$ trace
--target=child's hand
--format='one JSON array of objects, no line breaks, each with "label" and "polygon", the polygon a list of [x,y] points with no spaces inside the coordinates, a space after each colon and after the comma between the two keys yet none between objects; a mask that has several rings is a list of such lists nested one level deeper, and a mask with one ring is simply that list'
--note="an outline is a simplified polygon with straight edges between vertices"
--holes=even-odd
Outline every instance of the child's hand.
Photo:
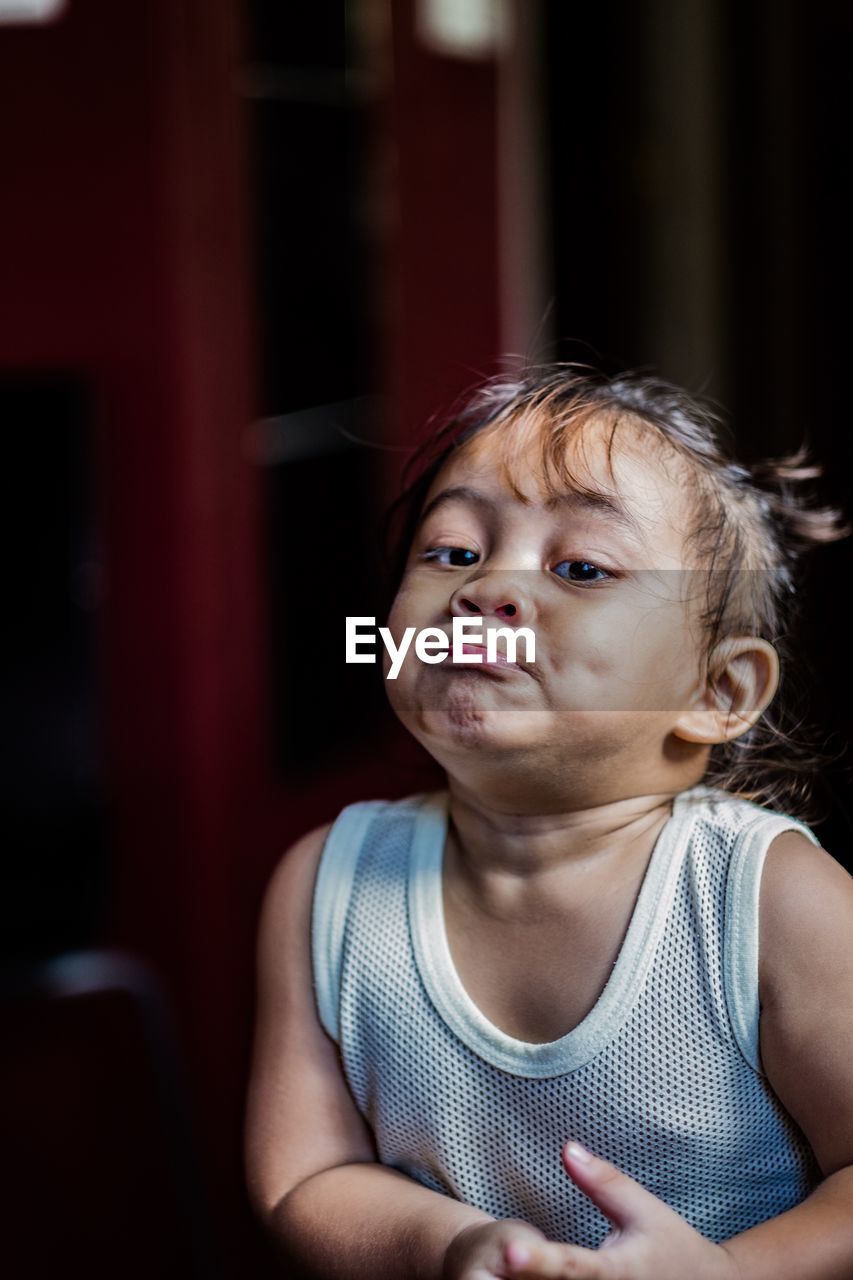
[{"label": "child's hand", "polygon": [[526,1242],[514,1239],[505,1246],[506,1272],[497,1272],[517,1280],[681,1280],[736,1280],[737,1270],[733,1257],[721,1246],[713,1243],[691,1227],[680,1215],[610,1163],[592,1156],[574,1144],[567,1144],[563,1152],[564,1167],[581,1189],[614,1225],[599,1251],[545,1240]]},{"label": "child's hand", "polygon": [[453,1240],[446,1254],[443,1280],[504,1280],[520,1273],[507,1263],[507,1249],[549,1246],[546,1238],[538,1229],[520,1220],[500,1220],[467,1227]]}]

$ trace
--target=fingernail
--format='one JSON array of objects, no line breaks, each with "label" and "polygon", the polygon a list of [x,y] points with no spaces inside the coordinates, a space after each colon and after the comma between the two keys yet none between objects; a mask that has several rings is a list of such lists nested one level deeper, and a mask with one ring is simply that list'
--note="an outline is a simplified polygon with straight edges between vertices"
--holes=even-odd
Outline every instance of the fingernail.
[{"label": "fingernail", "polygon": [[507,1244],[505,1252],[507,1260],[510,1264],[516,1267],[521,1267],[526,1265],[530,1260],[531,1256],[529,1248],[519,1243],[512,1242]]},{"label": "fingernail", "polygon": [[591,1154],[583,1147],[575,1141],[572,1141],[567,1144],[567,1153],[569,1157],[581,1163],[589,1163],[592,1158]]}]

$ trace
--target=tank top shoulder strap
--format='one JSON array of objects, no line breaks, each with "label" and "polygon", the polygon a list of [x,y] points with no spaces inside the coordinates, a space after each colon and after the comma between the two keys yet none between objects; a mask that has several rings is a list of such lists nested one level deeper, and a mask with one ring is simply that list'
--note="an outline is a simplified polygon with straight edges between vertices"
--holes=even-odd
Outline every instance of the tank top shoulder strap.
[{"label": "tank top shoulder strap", "polygon": [[728,870],[725,900],[723,980],[727,1005],[736,1041],[746,1061],[758,1074],[763,1075],[759,1049],[759,906],[761,877],[768,849],[776,837],[789,830],[798,831],[818,847],[819,841],[810,828],[798,820],[772,811],[763,810],[749,802],[740,802],[755,810],[755,816],[744,824],[734,840]]},{"label": "tank top shoulder strap", "polygon": [[319,862],[313,893],[311,921],[311,946],[313,979],[318,1013],[321,1024],[332,1039],[337,1042],[339,1034],[338,1012],[345,930],[357,868],[367,836],[374,822],[382,813],[419,802],[420,796],[414,796],[401,801],[377,800],[356,802],[345,807],[334,822],[327,836]]}]

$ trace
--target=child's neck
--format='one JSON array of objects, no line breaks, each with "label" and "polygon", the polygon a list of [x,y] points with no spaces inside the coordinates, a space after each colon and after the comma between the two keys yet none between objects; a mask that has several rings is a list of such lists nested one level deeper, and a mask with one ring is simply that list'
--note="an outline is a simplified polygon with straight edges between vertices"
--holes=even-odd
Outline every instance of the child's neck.
[{"label": "child's neck", "polygon": [[455,780],[449,779],[452,854],[472,877],[520,879],[530,881],[561,869],[588,872],[649,850],[672,810],[673,793],[660,793],[608,800],[589,807],[574,807],[570,804],[547,812],[513,812],[507,802],[476,795]]}]

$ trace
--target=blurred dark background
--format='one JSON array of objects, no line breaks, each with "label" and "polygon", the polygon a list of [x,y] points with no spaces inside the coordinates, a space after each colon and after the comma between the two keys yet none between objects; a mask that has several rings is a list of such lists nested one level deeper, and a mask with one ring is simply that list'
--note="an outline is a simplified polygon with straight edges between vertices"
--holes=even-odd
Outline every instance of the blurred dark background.
[{"label": "blurred dark background", "polygon": [[[809,445],[826,467],[825,498],[853,508],[848,400],[853,206],[847,73],[853,10],[833,0],[596,0],[312,0],[69,0],[60,7],[0,0],[0,414],[5,565],[3,959],[2,1141],[9,1184],[2,1256],[9,1276],[268,1276],[282,1273],[246,1206],[240,1140],[253,1017],[254,937],[262,890],[284,847],[351,801],[438,786],[439,775],[386,711],[378,668],[343,664],[343,617],[381,610],[379,518],[422,423],[508,353],[650,367],[722,402],[747,459]],[[844,614],[853,554],[845,543],[821,552],[805,595],[804,666],[810,714],[832,749],[849,740],[853,697]],[[821,771],[822,841],[851,867],[849,776],[842,761]]]}]

